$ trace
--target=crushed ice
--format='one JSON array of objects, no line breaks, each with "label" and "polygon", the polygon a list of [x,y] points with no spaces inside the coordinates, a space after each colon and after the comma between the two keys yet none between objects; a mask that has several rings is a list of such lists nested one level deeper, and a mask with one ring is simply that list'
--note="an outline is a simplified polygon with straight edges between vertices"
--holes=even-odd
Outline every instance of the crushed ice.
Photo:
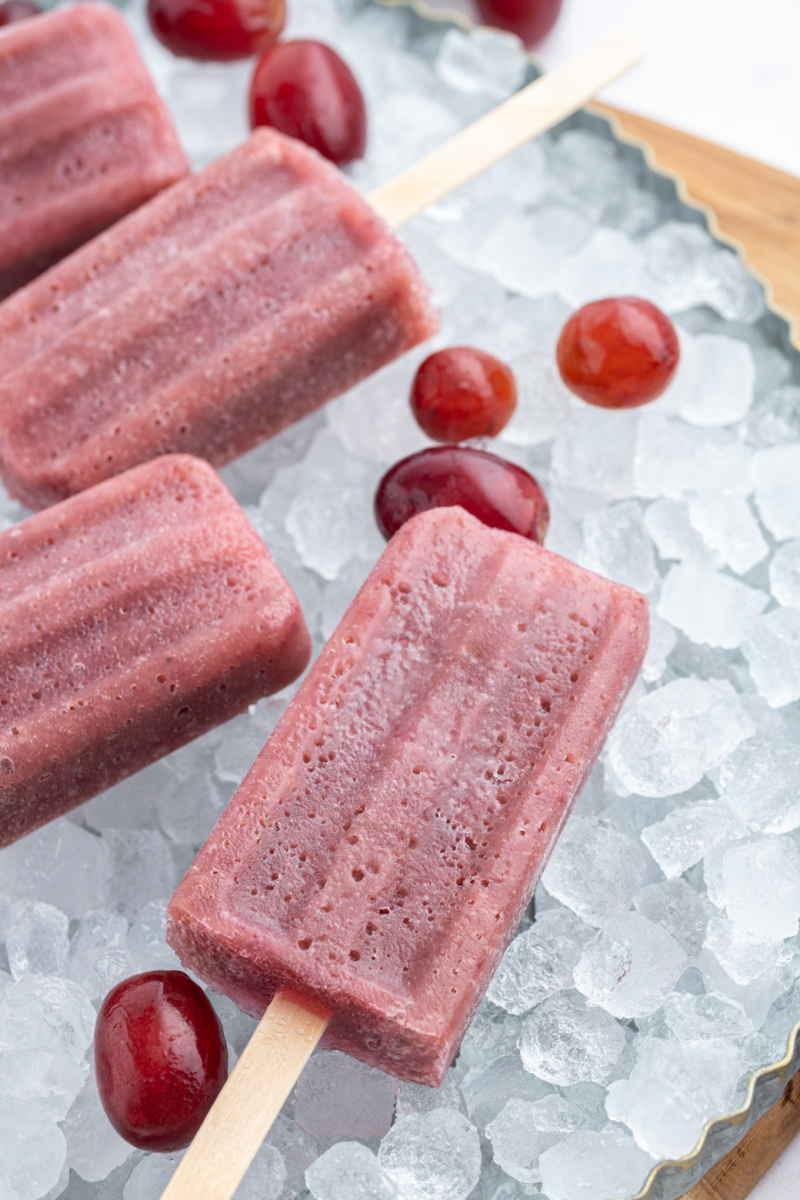
[{"label": "crushed ice", "polygon": [[[537,896],[537,921],[523,921],[441,1091],[400,1083],[338,1054],[316,1053],[237,1194],[242,1199],[512,1200],[538,1192],[552,1200],[601,1200],[636,1193],[657,1160],[690,1152],[706,1121],[740,1103],[751,1071],[782,1056],[800,1005],[800,374],[759,285],[632,152],[623,151],[590,118],[577,118],[430,209],[404,233],[444,311],[439,343],[475,343],[511,361],[523,400],[496,449],[534,472],[548,491],[554,517],[547,545],[594,570],[648,592],[654,631],[644,672],[549,864]],[[16,1199],[157,1200],[179,1157],[132,1152],[103,1118],[89,1059],[94,1012],[107,988],[132,971],[178,965],[164,938],[165,902],[277,720],[289,693],[269,701],[0,853],[0,1148],[4,1185]],[[382,548],[370,514],[375,483],[388,464],[426,444],[406,406],[409,381],[423,347],[224,472],[297,593],[319,649]],[[327,39],[341,50],[362,81],[372,114],[370,154],[349,173],[367,191],[510,93],[531,73],[518,42],[508,35],[424,25],[406,11],[321,0],[291,0],[291,32]],[[663,399],[639,412],[601,413],[568,397],[553,369],[554,338],[574,305],[615,292],[648,296],[674,316],[682,344],[682,368]],[[248,65],[220,66],[175,59],[148,37],[139,0],[128,14],[194,163],[201,166],[245,138]],[[234,1058],[255,1026],[227,999],[215,997]],[[0,528],[26,515],[0,495]]]}]

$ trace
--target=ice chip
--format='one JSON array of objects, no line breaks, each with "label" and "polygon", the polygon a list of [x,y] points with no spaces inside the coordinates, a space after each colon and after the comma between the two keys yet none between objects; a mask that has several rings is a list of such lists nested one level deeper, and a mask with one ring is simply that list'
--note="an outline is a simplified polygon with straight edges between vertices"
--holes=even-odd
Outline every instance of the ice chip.
[{"label": "ice chip", "polygon": [[800,610],[793,608],[778,608],[767,613],[753,622],[743,640],[741,649],[750,669],[750,674],[759,692],[771,707],[778,708],[800,699]]},{"label": "ice chip", "polygon": [[769,566],[770,586],[773,595],[780,605],[800,608],[800,540],[786,543],[777,550]]},{"label": "ice chip", "polygon": [[494,1060],[488,1065],[474,1067],[469,1070],[463,1081],[461,1090],[465,1101],[468,1117],[479,1130],[484,1130],[510,1099],[515,1098],[534,1103],[552,1091],[551,1086],[525,1069],[517,1049]]},{"label": "ice chip", "polygon": [[295,1120],[303,1131],[314,1136],[329,1137],[381,1137],[391,1126],[394,1105],[395,1083],[391,1077],[338,1051],[327,1051],[315,1054],[306,1066],[295,1088]]},{"label": "ice chip", "polygon": [[756,504],[764,524],[778,541],[800,537],[800,441],[757,451],[753,456],[752,475],[755,487]]},{"label": "ice chip", "polygon": [[608,1090],[606,1109],[609,1118],[630,1128],[639,1147],[656,1159],[681,1157],[691,1151],[703,1133],[704,1119],[680,1085],[652,1076],[640,1076],[612,1082]]},{"label": "ice chip", "polygon": [[377,1157],[369,1148],[358,1142],[342,1141],[331,1147],[306,1170],[305,1179],[308,1189],[315,1200],[396,1200],[398,1194],[396,1185],[383,1171]]},{"label": "ice chip", "polygon": [[759,399],[752,408],[743,429],[746,439],[753,445],[761,449],[787,442],[796,442],[800,436],[800,387],[789,385],[777,387]]},{"label": "ice chip", "polygon": [[45,1111],[56,1121],[63,1121],[84,1082],[89,1069],[84,1061],[80,1063],[66,1053],[55,1053],[27,1048],[23,1049],[0,1048],[0,1103],[10,1099],[31,1103]]},{"label": "ice chip", "polygon": [[609,1128],[601,1131],[580,1130],[543,1153],[539,1161],[543,1192],[552,1200],[618,1200],[620,1195],[634,1195],[640,1190],[654,1162],[652,1157],[641,1150],[627,1133],[617,1128]]},{"label": "ice chip", "polygon": [[630,411],[610,412],[583,404],[579,409],[576,402],[571,409],[564,427],[554,441],[552,452],[551,478],[554,483],[572,487],[578,482],[581,488],[611,500],[625,499],[633,495],[635,490],[632,472],[639,414]]},{"label": "ice chip", "polygon": [[639,245],[620,230],[601,227],[578,253],[565,260],[555,277],[554,288],[573,308],[610,295],[632,295],[658,301],[659,295],[645,269]]},{"label": "ice chip", "polygon": [[608,740],[608,758],[614,772],[629,791],[646,796],[668,796],[686,791],[700,780],[706,771],[718,765],[745,739],[756,731],[729,682],[718,680],[679,679],[645,696],[634,706],[622,714]]},{"label": "ice chip", "polygon": [[527,68],[527,61],[522,43],[516,36],[493,29],[479,28],[468,35],[453,27],[444,35],[435,63],[436,73],[443,82],[456,91],[471,95],[488,96],[495,104],[509,97],[522,84]]},{"label": "ice chip", "polygon": [[678,942],[663,928],[650,922],[640,912],[629,912],[613,919],[602,928],[584,950],[575,972],[575,985],[591,1004],[599,1005],[614,1016],[624,1018],[646,1016],[656,1011],[674,986],[686,964],[686,954]]},{"label": "ice chip", "polygon": [[560,993],[543,1002],[524,1021],[520,1036],[520,1052],[525,1069],[547,1082],[563,1086],[588,1080],[602,1085],[608,1081],[626,1044],[625,1030],[605,1011],[598,1007],[588,1007],[584,998],[575,991]]},{"label": "ice chip", "polygon": [[791,953],[782,940],[774,940],[755,935],[739,924],[719,914],[715,914],[708,922],[704,945],[716,958],[725,971],[737,984],[744,985],[750,984],[776,965],[787,961]]},{"label": "ice chip", "polygon": [[0,1155],[3,1195],[12,1200],[38,1200],[57,1184],[65,1161],[66,1147],[63,1133],[48,1113],[36,1105],[0,1096]]},{"label": "ice chip", "polygon": [[744,574],[767,556],[769,548],[747,500],[743,498],[726,494],[707,493],[692,498],[689,503],[689,517],[691,524],[701,535],[712,556],[717,556],[737,574]]},{"label": "ice chip", "polygon": [[103,839],[110,847],[113,863],[112,881],[109,890],[112,904],[130,918],[151,900],[171,894],[177,881],[175,865],[167,840],[157,830],[108,830],[104,832]]},{"label": "ice chip", "polygon": [[656,613],[651,611],[650,620],[650,635],[647,652],[642,668],[642,677],[647,682],[654,682],[661,678],[666,668],[668,658],[677,643],[677,636],[673,627]]},{"label": "ice chip", "polygon": [[752,1023],[741,1005],[727,996],[714,992],[698,995],[676,992],[666,998],[664,1005],[664,1017],[670,1035],[681,1043],[687,1043],[720,1039],[742,1039],[753,1032]]},{"label": "ice chip", "polygon": [[68,967],[68,976],[81,986],[90,999],[99,999],[108,990],[101,958],[109,950],[124,950],[128,929],[128,922],[124,917],[104,910],[96,910],[85,914],[71,940]]},{"label": "ice chip", "polygon": [[30,901],[20,901],[14,904],[6,929],[6,950],[12,976],[17,980],[29,972],[46,976],[58,976],[66,962],[69,946],[67,932],[69,923],[65,914],[52,905]]},{"label": "ice chip", "polygon": [[166,941],[166,900],[150,900],[140,908],[130,928],[125,948],[135,962],[135,970],[140,971],[162,969],[181,969],[180,961]]},{"label": "ice chip", "polygon": [[750,452],[727,430],[694,427],[655,410],[639,414],[632,468],[635,494],[645,498],[668,498],[680,500],[690,493],[725,493],[746,497],[753,489]]},{"label": "ice chip", "polygon": [[426,1114],[412,1114],[397,1121],[382,1140],[378,1154],[379,1165],[395,1184],[404,1200],[466,1200],[478,1182],[481,1165],[480,1139],[477,1130],[460,1114],[448,1109],[438,1109]]},{"label": "ice chip", "polygon": [[517,1099],[509,1100],[486,1130],[486,1134],[491,1143],[494,1160],[513,1178],[525,1183],[538,1183],[541,1179],[538,1166],[539,1155],[585,1124],[584,1115],[578,1107],[555,1093],[533,1103]]},{"label": "ice chip", "polygon": [[657,580],[653,545],[642,523],[642,509],[638,501],[632,500],[586,515],[582,522],[584,546],[578,561],[590,570],[645,593],[651,592]]},{"label": "ice chip", "polygon": [[92,1039],[95,1021],[95,1012],[86,995],[78,985],[67,979],[30,974],[5,989],[0,996],[0,1046],[15,1049],[32,1049],[65,1054],[81,1063]]},{"label": "ice chip", "polygon": [[719,786],[724,798],[738,813],[751,829],[772,834],[783,834],[800,827],[800,747],[788,738],[757,733],[755,737],[745,740],[719,767]]},{"label": "ice chip", "polygon": [[108,884],[112,867],[109,849],[102,839],[87,832],[63,817],[46,825],[0,851],[0,890],[14,897],[48,903],[61,910],[69,917],[79,917],[89,910],[101,907],[106,901]]},{"label": "ice chip", "polygon": [[791,838],[785,836],[766,838],[733,846],[725,851],[722,861],[722,896],[728,917],[754,935],[776,940],[795,936],[800,928],[800,854]]},{"label": "ice chip", "polygon": [[725,574],[687,563],[674,564],[664,581],[657,609],[658,615],[682,631],[695,642],[731,649],[737,647],[769,602],[768,595]]},{"label": "ice chip", "polygon": [[67,1140],[67,1163],[80,1177],[88,1182],[96,1182],[106,1179],[112,1170],[124,1163],[133,1152],[133,1147],[121,1138],[107,1119],[99,1097],[95,1076],[92,1070],[61,1126]]},{"label": "ice chip", "polygon": [[679,411],[681,416],[690,423],[703,426],[724,426],[740,420],[746,415],[753,400],[755,377],[755,366],[750,348],[746,342],[724,336],[704,334],[694,339],[694,347],[699,357],[702,382],[695,397]]},{"label": "ice chip", "polygon": [[287,1170],[281,1152],[270,1140],[263,1142],[235,1193],[236,1200],[279,1200],[283,1193],[283,1189],[287,1179]]},{"label": "ice chip", "polygon": [[318,1153],[315,1141],[307,1135],[292,1121],[281,1112],[274,1122],[267,1137],[267,1143],[275,1147],[280,1153],[286,1174],[279,1200],[291,1200],[303,1190],[306,1169],[317,1159]]},{"label": "ice chip", "polygon": [[124,1200],[159,1200],[183,1156],[183,1151],[163,1154],[149,1154],[137,1163],[124,1186],[122,1195]]},{"label": "ice chip", "polygon": [[644,859],[635,841],[621,832],[610,822],[599,817],[574,815],[568,822],[557,843],[542,877],[542,881],[549,892],[589,924],[598,925],[629,908],[634,894],[642,882],[645,869]]},{"label": "ice chip", "polygon": [[591,935],[590,928],[570,913],[555,910],[540,914],[532,928],[514,938],[506,952],[487,992],[487,999],[514,1014],[521,1015],[557,991],[572,987],[572,973],[580,957],[581,949]]},{"label": "ice chip", "polygon": [[678,878],[644,886],[635,895],[633,901],[635,909],[653,923],[659,925],[674,937],[690,957],[695,957],[702,945],[707,923],[706,911],[697,893],[682,879]]},{"label": "ice chip", "polygon": [[644,828],[641,838],[669,880],[673,879],[698,862],[711,850],[725,842],[744,837],[747,831],[744,823],[734,810],[722,801],[708,800],[689,804],[673,810],[660,822]]},{"label": "ice chip", "polygon": [[549,164],[551,173],[563,192],[570,200],[580,202],[574,206],[597,218],[616,203],[619,193],[631,180],[634,173],[618,147],[611,144],[604,138],[586,129],[569,129],[549,143]]},{"label": "ice chip", "polygon": [[715,568],[723,564],[722,556],[707,545],[699,532],[691,523],[687,505],[682,501],[664,498],[654,501],[646,510],[643,519],[644,525],[657,548],[661,558],[666,560],[675,559],[699,567]]},{"label": "ice chip", "polygon": [[401,1080],[397,1085],[397,1094],[395,1110],[397,1118],[416,1113],[426,1113],[438,1108],[449,1108],[460,1112],[464,1112],[464,1104],[453,1071],[450,1071],[439,1088],[434,1088]]}]

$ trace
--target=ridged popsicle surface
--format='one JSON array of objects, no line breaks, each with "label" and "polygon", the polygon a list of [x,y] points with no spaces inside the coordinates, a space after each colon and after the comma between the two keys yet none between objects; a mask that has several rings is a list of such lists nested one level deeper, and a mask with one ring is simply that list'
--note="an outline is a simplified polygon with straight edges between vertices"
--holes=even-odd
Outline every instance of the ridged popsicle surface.
[{"label": "ridged popsicle surface", "polygon": [[188,173],[190,167],[178,142],[171,119],[150,78],[123,17],[107,4],[85,3],[0,29],[0,110],[2,117],[0,156],[0,298],[10,294],[77,247]]},{"label": "ridged popsicle surface", "polygon": [[408,252],[338,171],[310,149],[269,129],[260,129],[241,147],[159,196],[0,306],[0,468],[9,491],[32,507],[42,507],[162,452],[189,452],[221,465],[275,434],[430,335],[437,327],[427,288]]},{"label": "ridged popsicle surface", "polygon": [[0,845],[7,844],[291,682],[308,662],[311,642],[296,598],[238,505],[210,466],[189,456],[167,456],[138,468],[0,533]]},{"label": "ridged popsicle surface", "polygon": [[487,528],[458,508],[431,510],[412,519],[396,534],[310,672],[173,898],[168,913],[168,938],[187,966],[246,1010],[258,1016],[281,985],[332,1008],[327,1043],[402,1077],[433,1086],[440,1083],[530,897],[555,840],[641,665],[648,638],[647,600],[626,587],[609,582],[516,535]]}]

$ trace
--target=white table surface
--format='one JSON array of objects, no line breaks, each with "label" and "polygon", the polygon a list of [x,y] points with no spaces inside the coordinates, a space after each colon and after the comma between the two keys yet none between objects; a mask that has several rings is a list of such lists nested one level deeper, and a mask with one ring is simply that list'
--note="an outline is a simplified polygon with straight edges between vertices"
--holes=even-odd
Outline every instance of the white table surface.
[{"label": "white table surface", "polygon": [[[800,176],[800,0],[565,0],[561,16],[550,36],[534,50],[546,67],[556,66],[607,33],[628,28],[642,37],[646,53],[642,65],[604,91],[599,98],[721,144]],[[800,1135],[752,1192],[749,1200],[797,1200],[800,1196]],[[434,7],[458,9],[475,19],[473,0],[428,0]]]}]

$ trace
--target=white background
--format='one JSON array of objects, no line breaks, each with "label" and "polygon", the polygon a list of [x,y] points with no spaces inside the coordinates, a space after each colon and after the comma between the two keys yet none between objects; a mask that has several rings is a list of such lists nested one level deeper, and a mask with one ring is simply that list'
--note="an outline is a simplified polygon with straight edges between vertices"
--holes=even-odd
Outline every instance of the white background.
[{"label": "white background", "polygon": [[[603,92],[600,98],[718,143],[800,176],[800,0],[565,0],[561,16],[550,36],[534,50],[545,67],[555,66],[607,33],[623,28],[639,34],[646,48],[642,65]],[[800,1195],[800,1136],[752,1192],[749,1200],[797,1200]],[[428,0],[436,8],[457,8],[475,19],[473,0]]]}]

